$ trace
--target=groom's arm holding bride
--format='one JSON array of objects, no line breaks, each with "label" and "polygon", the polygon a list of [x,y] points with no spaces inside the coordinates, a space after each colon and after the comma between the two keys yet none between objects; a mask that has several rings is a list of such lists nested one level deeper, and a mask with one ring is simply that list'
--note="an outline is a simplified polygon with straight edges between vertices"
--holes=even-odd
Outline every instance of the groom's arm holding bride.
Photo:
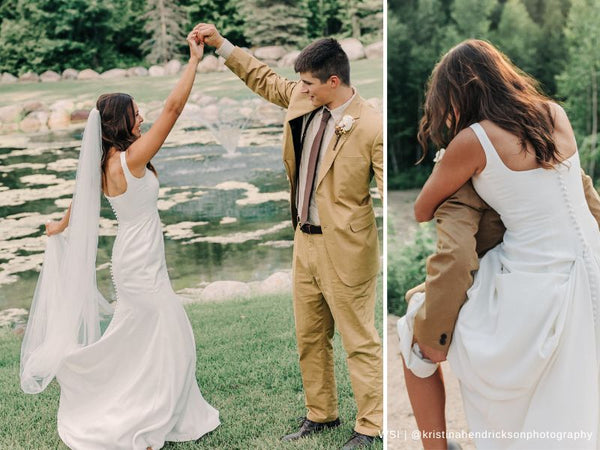
[{"label": "groom's arm holding bride", "polygon": [[[437,236],[437,248],[435,253],[428,258],[426,269],[427,276],[426,282],[406,292],[407,301],[417,292],[425,292],[425,303],[415,316],[414,337],[424,355],[434,362],[444,361],[446,357],[459,311],[466,299],[466,293],[473,282],[473,274],[479,267],[479,258],[502,241],[505,229],[499,215],[483,201],[475,191],[470,180],[438,207],[434,214]],[[600,226],[600,197],[594,187],[591,178],[582,171],[582,179],[585,196],[589,209]]]}]

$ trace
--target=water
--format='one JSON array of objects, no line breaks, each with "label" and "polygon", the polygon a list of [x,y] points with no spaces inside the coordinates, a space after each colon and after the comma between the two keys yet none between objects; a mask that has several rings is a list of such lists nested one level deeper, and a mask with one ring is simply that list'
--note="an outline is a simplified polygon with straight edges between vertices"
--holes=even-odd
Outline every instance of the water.
[{"label": "water", "polygon": [[[227,158],[223,147],[215,143],[164,146],[153,160],[161,185],[159,208],[164,228],[167,265],[175,290],[217,280],[255,281],[264,279],[274,272],[291,268],[293,230],[289,218],[288,184],[281,160],[280,129],[252,130],[252,140],[266,145],[243,145],[235,150],[236,158]],[[45,241],[43,225],[47,219],[59,219],[69,203],[73,188],[81,131],[34,136],[25,148],[0,148],[0,283],[0,309],[29,306],[41,264]],[[102,199],[101,228],[97,261],[99,288],[107,298],[114,298],[108,263],[116,229],[116,222],[108,202]],[[211,141],[199,132],[198,139],[186,139],[197,142]]]}]

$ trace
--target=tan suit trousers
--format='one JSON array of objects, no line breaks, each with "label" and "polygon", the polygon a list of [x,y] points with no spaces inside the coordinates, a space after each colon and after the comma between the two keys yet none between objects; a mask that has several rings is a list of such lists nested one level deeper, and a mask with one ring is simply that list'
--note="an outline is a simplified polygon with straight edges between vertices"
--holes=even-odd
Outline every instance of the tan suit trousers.
[{"label": "tan suit trousers", "polygon": [[325,247],[324,236],[319,234],[305,234],[297,228],[295,233],[293,263],[293,300],[297,341],[308,419],[317,422],[326,422],[338,418],[338,404],[334,373],[333,340],[335,324],[340,334],[346,354],[352,387],[358,411],[354,430],[360,433],[376,437],[383,427],[382,351],[380,338],[375,327],[374,316],[377,275],[357,286],[349,287],[339,279]]}]

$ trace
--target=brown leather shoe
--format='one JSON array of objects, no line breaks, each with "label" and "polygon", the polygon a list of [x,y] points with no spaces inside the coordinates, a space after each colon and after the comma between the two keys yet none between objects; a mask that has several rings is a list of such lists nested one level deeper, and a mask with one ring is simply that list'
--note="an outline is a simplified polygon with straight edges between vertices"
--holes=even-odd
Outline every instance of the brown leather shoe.
[{"label": "brown leather shoe", "polygon": [[300,428],[297,432],[292,433],[282,437],[281,440],[284,441],[293,441],[314,433],[320,432],[326,429],[334,428],[340,425],[340,421],[339,418],[332,421],[322,423],[314,422],[306,418],[303,418]]},{"label": "brown leather shoe", "polygon": [[358,448],[370,447],[374,443],[375,437],[367,435],[353,431],[351,438],[346,442],[342,448],[342,450],[350,450]]}]

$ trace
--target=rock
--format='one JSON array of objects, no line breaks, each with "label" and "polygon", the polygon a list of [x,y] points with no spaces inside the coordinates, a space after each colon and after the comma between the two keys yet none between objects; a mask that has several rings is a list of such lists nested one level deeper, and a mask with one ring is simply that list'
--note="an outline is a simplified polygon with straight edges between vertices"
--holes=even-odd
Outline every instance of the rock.
[{"label": "rock", "polygon": [[261,59],[261,63],[262,62],[268,66],[271,67],[276,67],[279,65],[279,61],[278,60],[266,59]]},{"label": "rock", "polygon": [[218,57],[219,67],[218,71],[227,71],[228,69],[225,64],[226,60],[222,57],[220,56]]},{"label": "rock", "polygon": [[71,114],[67,110],[61,109],[54,109],[50,114],[48,121],[48,128],[52,130],[61,129],[67,128],[71,122]]},{"label": "rock", "polygon": [[0,134],[10,134],[18,131],[19,129],[19,124],[17,123],[1,123],[0,121]]},{"label": "rock", "polygon": [[216,103],[218,101],[216,97],[204,94],[200,92],[196,92],[198,93],[195,93],[190,96],[190,100],[200,106],[204,106]]},{"label": "rock", "polygon": [[73,111],[72,111],[70,115],[70,120],[72,123],[76,122],[80,122],[87,121],[89,114],[90,111],[87,109],[77,109]]},{"label": "rock", "polygon": [[235,100],[228,97],[222,97],[218,102],[219,105],[224,106],[238,106],[238,102]]},{"label": "rock", "polygon": [[213,55],[206,55],[199,64],[197,68],[197,73],[202,73],[215,72],[219,70],[219,61],[217,57]]},{"label": "rock", "polygon": [[127,73],[129,77],[137,77],[148,76],[148,69],[145,68],[140,66],[136,66],[131,68],[127,70]]},{"label": "rock", "polygon": [[29,71],[19,76],[19,81],[26,82],[39,82],[39,76],[35,73],[31,71]]},{"label": "rock", "polygon": [[47,131],[48,113],[41,111],[34,111],[26,116],[20,123],[19,128],[24,132],[30,132]]},{"label": "rock", "polygon": [[163,76],[165,75],[165,71],[164,67],[156,65],[154,65],[149,68],[149,76],[154,77],[158,77]]},{"label": "rock", "polygon": [[43,103],[39,101],[34,101],[26,103],[23,107],[23,111],[24,115],[26,115],[34,111],[42,110],[45,108]]},{"label": "rock", "polygon": [[268,46],[264,47],[257,48],[254,52],[254,56],[261,60],[278,60],[285,56],[287,52],[282,46]]},{"label": "rock", "polygon": [[26,323],[20,323],[16,325],[13,330],[13,334],[18,337],[22,337],[24,334],[26,330]]},{"label": "rock", "polygon": [[88,80],[99,79],[100,75],[95,71],[91,69],[83,69],[77,76],[77,80]]},{"label": "rock", "polygon": [[296,60],[301,52],[297,50],[290,52],[285,55],[280,59],[279,63],[279,67],[293,67],[295,63]]},{"label": "rock", "polygon": [[3,73],[1,79],[0,78],[0,83],[6,84],[18,82],[18,78],[13,75],[9,73]]},{"label": "rock", "polygon": [[50,106],[50,110],[59,110],[63,109],[69,111],[74,110],[75,108],[75,104],[72,100],[62,99],[64,100],[59,100],[55,102]]},{"label": "rock", "polygon": [[175,60],[170,60],[164,67],[166,76],[167,75],[174,75],[178,73],[182,67],[182,65],[180,61],[173,59]]},{"label": "rock", "polygon": [[291,272],[277,272],[272,275],[260,283],[259,288],[259,292],[263,294],[273,294],[287,292],[291,292],[292,286],[292,279]]},{"label": "rock", "polygon": [[209,284],[202,292],[202,299],[205,301],[216,301],[237,298],[247,297],[252,294],[250,288],[246,283],[235,281],[217,281]]},{"label": "rock", "polygon": [[368,59],[378,59],[383,58],[384,49],[383,42],[381,41],[369,45],[365,47],[365,52],[367,60]]},{"label": "rock", "polygon": [[358,39],[352,38],[347,38],[340,41],[340,44],[345,53],[347,54],[350,61],[352,61],[365,58],[365,50],[362,44]]},{"label": "rock", "polygon": [[24,111],[23,106],[15,104],[11,105],[0,107],[0,122],[5,123],[11,123],[16,121],[20,118]]},{"label": "rock", "polygon": [[285,117],[285,110],[275,105],[270,103],[265,102],[256,108],[256,117],[262,125],[266,126],[270,126],[274,125],[281,124]]},{"label": "rock", "polygon": [[76,70],[71,68],[67,68],[69,69],[65,69],[62,73],[62,79],[67,80],[72,80],[77,79],[78,75],[79,75],[79,71]]},{"label": "rock", "polygon": [[104,72],[99,76],[103,79],[119,79],[127,77],[127,70],[123,69],[115,68]]},{"label": "rock", "polygon": [[16,323],[22,323],[27,321],[28,312],[26,309],[18,308],[12,308],[0,311],[0,326],[12,325]]},{"label": "rock", "polygon": [[54,71],[49,70],[44,72],[40,75],[40,80],[43,82],[56,82],[61,80],[61,75]]}]

